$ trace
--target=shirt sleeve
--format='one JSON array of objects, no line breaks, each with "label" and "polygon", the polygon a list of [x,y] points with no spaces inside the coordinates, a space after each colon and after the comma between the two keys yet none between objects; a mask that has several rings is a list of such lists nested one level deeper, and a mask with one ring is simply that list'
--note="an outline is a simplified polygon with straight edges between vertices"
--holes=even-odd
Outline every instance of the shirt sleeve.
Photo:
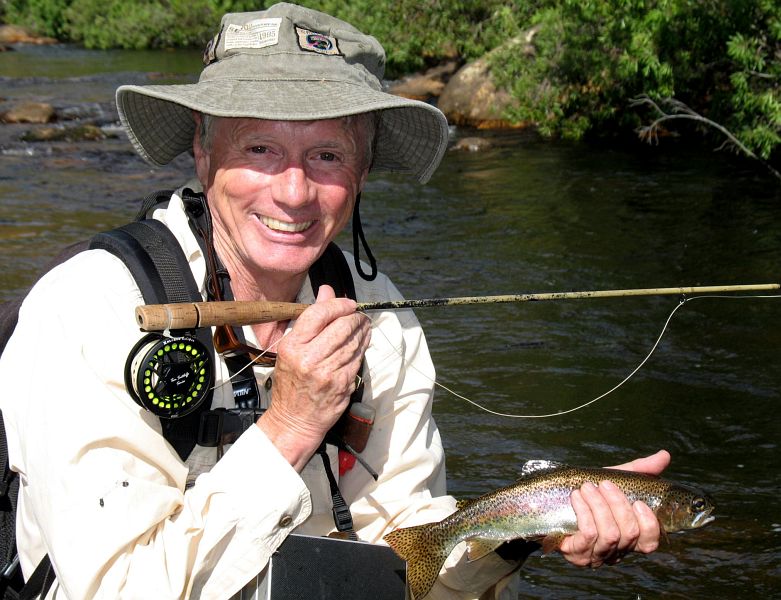
[{"label": "shirt sleeve", "polygon": [[250,427],[210,472],[200,476],[193,487],[185,491],[187,469],[161,435],[159,419],[139,407],[125,391],[123,372],[128,353],[141,335],[134,322],[134,308],[143,301],[130,273],[118,259],[103,251],[84,252],[43,277],[22,305],[18,324],[0,361],[0,380],[4,388],[0,405],[6,422],[11,467],[21,474],[17,523],[20,558],[26,577],[48,552],[57,575],[57,597],[78,598],[228,598],[259,572],[290,531],[306,519],[311,509],[310,495],[297,473],[288,465],[258,427]]},{"label": "shirt sleeve", "polygon": [[[341,478],[340,486],[350,506],[359,538],[381,544],[383,535],[397,528],[438,521],[455,511],[457,501],[446,493],[445,457],[440,435],[432,415],[435,372],[421,327],[412,311],[392,311],[373,315],[372,342],[366,357],[368,372],[364,401],[372,405],[376,412],[374,425],[366,448],[360,457],[378,471],[379,479],[375,482],[358,463]],[[449,557],[430,595],[431,600],[513,597],[511,593],[501,595],[508,585],[517,590],[512,578],[503,579],[518,568],[518,563],[509,563],[493,553],[478,561],[467,563],[464,544],[459,544]],[[401,300],[401,295],[387,279],[386,299]]]}]

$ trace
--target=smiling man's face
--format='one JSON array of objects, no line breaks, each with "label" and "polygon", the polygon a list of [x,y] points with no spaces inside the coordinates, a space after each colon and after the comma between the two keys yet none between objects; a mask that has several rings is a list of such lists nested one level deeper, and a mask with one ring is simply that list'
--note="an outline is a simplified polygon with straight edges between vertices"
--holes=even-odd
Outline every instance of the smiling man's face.
[{"label": "smiling man's face", "polygon": [[348,222],[358,193],[362,188],[368,172],[368,142],[359,121],[347,122],[343,119],[312,121],[272,121],[244,118],[218,118],[213,120],[208,147],[204,148],[202,139],[197,135],[194,145],[197,175],[207,196],[214,226],[214,240],[218,253],[231,271],[245,273],[252,278],[296,276],[305,273]]}]

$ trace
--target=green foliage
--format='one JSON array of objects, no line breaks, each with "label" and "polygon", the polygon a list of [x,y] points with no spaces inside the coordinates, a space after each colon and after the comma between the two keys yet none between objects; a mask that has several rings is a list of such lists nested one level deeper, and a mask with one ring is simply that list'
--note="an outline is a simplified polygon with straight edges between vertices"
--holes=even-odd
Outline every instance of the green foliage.
[{"label": "green foliage", "polygon": [[511,110],[509,116],[516,121],[539,123],[542,134],[577,139],[595,127],[624,128],[633,124],[634,116],[622,108],[627,99],[644,92],[652,96],[672,95],[674,87],[673,67],[658,54],[660,26],[669,12],[669,2],[656,2],[651,10],[645,0],[625,0],[621,2],[602,0],[562,0],[553,6],[540,10],[534,15],[532,23],[538,30],[533,39],[534,53],[530,56],[510,48],[498,51],[492,62],[492,69],[499,84],[509,89],[518,102]]},{"label": "green foliage", "polygon": [[[781,145],[781,100],[778,83],[781,76],[781,0],[396,0],[380,2],[373,0],[298,0],[301,4],[335,15],[374,35],[387,50],[387,77],[397,77],[451,57],[467,61],[496,48],[491,55],[492,72],[496,81],[517,99],[507,118],[536,125],[544,135],[578,139],[588,135],[632,131],[650,117],[630,106],[632,98],[643,95],[657,101],[674,98],[710,120],[727,126],[741,142],[766,159]],[[81,43],[90,48],[155,48],[179,46],[202,46],[216,31],[222,13],[264,9],[273,1],[256,0],[0,0],[0,11],[8,22],[24,25],[42,34]],[[534,33],[531,53],[519,39],[532,28]]]},{"label": "green foliage", "polygon": [[727,43],[727,54],[733,62],[734,71],[730,75],[732,90],[730,101],[734,111],[731,120],[736,130],[736,137],[764,159],[769,158],[774,148],[781,144],[781,95],[778,90],[781,77],[781,14],[773,1],[765,0],[756,4],[752,17],[752,25],[748,33],[738,32],[731,36]]},{"label": "green foliage", "polygon": [[137,49],[148,48],[160,48],[192,45],[206,40],[213,25],[212,10],[207,0],[169,0],[164,3],[152,1],[100,0],[73,0],[64,13],[67,20],[66,31],[71,40],[82,43],[86,48],[108,48],[117,47]]},{"label": "green foliage", "polygon": [[533,41],[534,53],[530,56],[508,48],[497,51],[491,66],[497,82],[510,90],[518,102],[507,114],[513,120],[538,124],[543,135],[578,139],[592,132],[632,131],[648,117],[630,107],[631,98],[644,95],[658,101],[674,97],[713,120],[726,124],[741,142],[765,159],[781,144],[781,111],[779,91],[781,72],[781,5],[778,0],[619,0],[552,0],[535,12],[531,21],[517,21],[518,32],[532,24],[540,28]]},{"label": "green foliage", "polygon": [[6,22],[24,26],[39,34],[60,39],[67,39],[64,26],[66,21],[64,13],[70,4],[70,0],[3,0],[4,18]]},{"label": "green foliage", "polygon": [[516,25],[507,17],[505,0],[397,0],[383,3],[361,0],[347,3],[339,0],[298,0],[299,4],[334,15],[353,24],[362,31],[370,32],[385,48],[387,55],[387,73],[389,77],[396,77],[438,62],[445,58],[460,58],[466,60],[478,57],[495,45],[510,20],[511,27]]}]

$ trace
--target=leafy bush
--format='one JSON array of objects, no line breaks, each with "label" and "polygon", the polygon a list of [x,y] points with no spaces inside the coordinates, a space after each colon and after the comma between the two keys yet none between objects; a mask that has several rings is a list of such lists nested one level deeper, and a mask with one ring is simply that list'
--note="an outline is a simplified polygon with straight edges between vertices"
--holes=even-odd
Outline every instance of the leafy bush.
[{"label": "leafy bush", "polygon": [[170,0],[166,2],[144,1],[129,2],[125,0],[73,0],[64,13],[67,23],[65,29],[70,39],[83,44],[88,48],[111,48],[118,47],[135,49],[186,46],[200,44],[209,37],[211,29],[215,27],[212,7],[207,0]]},{"label": "leafy bush", "polygon": [[387,52],[387,76],[396,77],[438,62],[445,58],[459,58],[467,60],[478,57],[498,43],[507,24],[504,0],[397,0],[385,2],[377,2],[370,0],[358,0],[351,2],[340,0],[298,0],[299,4],[326,12],[351,23],[359,29],[376,37]]},{"label": "leafy bush", "polygon": [[24,26],[39,34],[60,39],[67,39],[64,26],[66,21],[64,13],[70,4],[70,0],[1,0],[4,14],[5,22]]},{"label": "leafy bush", "polygon": [[[742,1],[738,0],[621,0],[554,0],[534,13],[531,23],[540,28],[534,39],[534,56],[521,55],[510,47],[498,53],[493,62],[494,77],[519,100],[507,115],[513,120],[536,123],[544,135],[579,139],[592,132],[629,132],[639,126],[648,115],[638,113],[630,106],[632,98],[645,95],[656,101],[674,97],[714,121],[721,122],[734,131],[738,140],[765,159],[781,142],[781,100],[778,83],[781,76],[781,18],[777,0]],[[529,22],[518,21],[516,32],[528,26]]]}]

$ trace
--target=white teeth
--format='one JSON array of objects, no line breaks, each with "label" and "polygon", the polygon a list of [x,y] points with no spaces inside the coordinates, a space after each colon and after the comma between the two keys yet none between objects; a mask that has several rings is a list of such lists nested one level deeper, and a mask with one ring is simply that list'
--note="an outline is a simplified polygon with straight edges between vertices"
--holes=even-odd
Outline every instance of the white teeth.
[{"label": "white teeth", "polygon": [[273,230],[285,232],[300,232],[309,228],[315,221],[310,221],[295,223],[284,222],[268,217],[260,217],[260,221],[269,228]]}]

